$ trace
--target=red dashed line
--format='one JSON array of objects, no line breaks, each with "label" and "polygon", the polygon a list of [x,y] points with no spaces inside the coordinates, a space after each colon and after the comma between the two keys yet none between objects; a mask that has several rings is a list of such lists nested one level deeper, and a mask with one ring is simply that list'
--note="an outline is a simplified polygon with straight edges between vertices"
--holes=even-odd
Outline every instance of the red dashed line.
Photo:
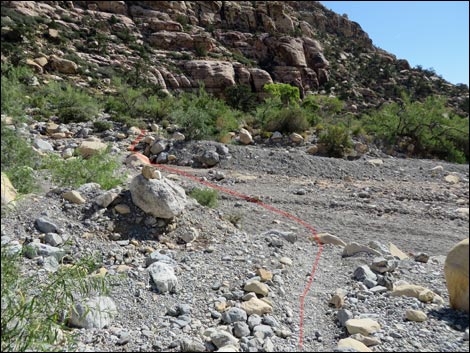
[{"label": "red dashed line", "polygon": [[300,303],[300,317],[299,348],[301,352],[303,345],[303,332],[304,310],[304,302],[313,282],[315,273],[317,269],[323,248],[316,231],[313,227],[301,219],[286,212],[264,203],[257,199],[220,186],[201,179],[191,174],[169,166],[150,162],[149,158],[139,152],[135,151],[135,147],[145,134],[147,131],[142,130],[140,135],[132,143],[129,150],[145,163],[157,166],[159,168],[169,172],[181,175],[196,182],[225,193],[258,205],[272,212],[292,220],[306,228],[313,235],[319,246],[309,279],[299,299]]}]

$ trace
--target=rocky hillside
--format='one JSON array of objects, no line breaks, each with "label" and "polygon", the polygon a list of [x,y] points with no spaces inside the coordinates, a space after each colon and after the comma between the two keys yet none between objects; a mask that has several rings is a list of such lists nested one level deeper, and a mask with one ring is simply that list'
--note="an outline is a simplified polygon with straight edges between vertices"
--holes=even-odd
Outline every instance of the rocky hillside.
[{"label": "rocky hillside", "polygon": [[239,84],[248,84],[256,92],[262,92],[263,85],[274,81],[293,85],[299,88],[302,96],[310,92],[334,95],[348,102],[347,109],[353,112],[362,112],[381,105],[385,102],[399,100],[403,91],[420,100],[434,93],[448,97],[448,103],[460,116],[468,116],[468,87],[464,85],[452,85],[430,70],[411,68],[408,62],[374,46],[371,40],[358,24],[325,8],[319,2],[277,1],[157,1],[52,1],[38,2],[4,1],[2,5],[2,61],[25,61],[39,72],[73,75],[84,85],[94,84],[104,88],[115,71],[136,69],[136,78],[153,83],[165,90],[193,90],[203,82],[208,91],[222,95],[227,87]]}]

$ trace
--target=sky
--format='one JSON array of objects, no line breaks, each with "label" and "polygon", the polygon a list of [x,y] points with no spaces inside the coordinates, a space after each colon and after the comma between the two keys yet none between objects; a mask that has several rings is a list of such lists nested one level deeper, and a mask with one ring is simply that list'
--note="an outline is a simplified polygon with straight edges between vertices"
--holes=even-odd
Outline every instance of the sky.
[{"label": "sky", "polygon": [[434,69],[436,73],[453,84],[462,83],[469,84],[469,1],[319,1],[327,8],[341,15],[346,13],[349,19],[358,23],[372,40],[374,45],[396,55],[398,59],[406,59],[413,68],[420,64],[425,69]]}]

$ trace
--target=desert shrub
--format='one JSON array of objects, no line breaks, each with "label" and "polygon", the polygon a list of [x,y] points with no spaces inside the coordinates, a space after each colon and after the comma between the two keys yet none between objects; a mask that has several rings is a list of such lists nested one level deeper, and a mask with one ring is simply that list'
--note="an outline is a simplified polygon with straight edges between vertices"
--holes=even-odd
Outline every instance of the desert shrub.
[{"label": "desert shrub", "polygon": [[338,115],[343,109],[345,103],[336,97],[332,97],[321,95],[307,95],[302,102],[301,107],[309,111],[318,115],[322,119]]},{"label": "desert shrub", "polygon": [[[65,326],[63,314],[71,311],[76,296],[86,296],[93,292],[105,294],[108,289],[103,277],[88,275],[99,267],[99,263],[96,257],[91,257],[81,260],[70,267],[60,266],[57,272],[45,276],[43,273],[35,271],[25,274],[20,263],[22,259],[17,255],[12,255],[2,244],[1,253],[1,291],[2,295],[1,316],[1,346],[2,352],[39,351],[53,351],[58,349],[60,345],[66,351],[74,344],[74,338],[64,330]],[[59,332],[63,337],[59,337]]]},{"label": "desert shrub", "polygon": [[218,203],[218,193],[216,190],[210,189],[202,189],[194,188],[190,194],[191,197],[195,199],[200,204],[208,207],[213,208],[217,207]]},{"label": "desert shrub", "polygon": [[43,162],[42,167],[49,170],[52,176],[52,180],[60,186],[78,187],[86,183],[93,182],[98,183],[104,189],[110,189],[122,183],[125,179],[125,175],[121,174],[118,170],[120,163],[110,154],[109,149],[84,160],[81,156],[65,160],[52,154]]},{"label": "desert shrub", "polygon": [[40,159],[38,155],[24,139],[13,130],[5,126],[2,121],[1,126],[1,170],[7,174],[15,189],[22,193],[28,193],[34,190],[36,186],[34,178],[33,170],[37,165],[37,161]]},{"label": "desert shrub", "polygon": [[228,132],[236,129],[238,125],[238,114],[227,106],[223,101],[213,97],[206,92],[202,86],[197,93],[184,93],[176,100],[174,109],[170,114],[171,119],[180,126],[184,128],[186,136],[191,139],[197,139],[212,138],[221,136]]},{"label": "desert shrub", "polygon": [[303,110],[299,107],[295,106],[289,106],[291,107],[282,108],[269,117],[268,118],[263,125],[264,130],[272,132],[277,131],[286,133],[297,132],[302,132],[310,127],[307,117]]},{"label": "desert shrub", "polygon": [[352,142],[350,138],[348,130],[344,127],[340,125],[330,125],[321,133],[319,138],[319,142],[323,144],[325,148],[326,154],[331,157],[342,157],[347,150],[352,147]]},{"label": "desert shrub", "polygon": [[252,92],[251,87],[247,85],[234,85],[225,89],[225,98],[228,105],[235,109],[238,109],[247,112],[252,111],[256,106],[257,101],[257,97],[256,93]]},{"label": "desert shrub", "polygon": [[99,132],[103,132],[107,130],[109,130],[113,128],[113,126],[112,122],[102,120],[98,120],[93,122],[93,127]]},{"label": "desert shrub", "polygon": [[413,154],[422,157],[436,157],[454,162],[463,163],[469,159],[469,123],[468,118],[463,118],[451,114],[445,106],[445,100],[439,97],[429,97],[423,102],[413,102],[404,95],[402,103],[393,103],[383,106],[382,109],[365,117],[364,128],[378,140],[388,146],[394,146],[403,141],[408,141],[407,145],[413,144]]},{"label": "desert shrub", "polygon": [[28,91],[26,84],[27,82],[33,75],[32,71],[28,68],[23,66],[15,67],[2,64],[1,87],[1,113],[11,115],[17,117],[24,114],[24,110],[28,103],[27,99]]},{"label": "desert shrub", "polygon": [[105,103],[105,107],[106,111],[114,113],[114,115],[118,115],[127,116],[133,119],[147,120],[154,121],[159,121],[166,117],[169,113],[172,103],[171,98],[163,98],[158,95],[158,92],[152,90],[152,88],[133,88],[117,80],[115,83],[117,87],[117,94],[108,97]]},{"label": "desert shrub", "polygon": [[268,84],[264,85],[264,89],[269,95],[275,99],[280,99],[284,106],[293,105],[298,105],[300,100],[300,92],[298,88],[289,84],[277,83]]},{"label": "desert shrub", "polygon": [[34,99],[36,106],[41,109],[44,115],[57,115],[61,123],[80,122],[89,121],[95,117],[99,112],[101,108],[100,103],[90,94],[85,90],[67,83],[50,82],[48,85],[39,90],[36,94],[38,98]]}]

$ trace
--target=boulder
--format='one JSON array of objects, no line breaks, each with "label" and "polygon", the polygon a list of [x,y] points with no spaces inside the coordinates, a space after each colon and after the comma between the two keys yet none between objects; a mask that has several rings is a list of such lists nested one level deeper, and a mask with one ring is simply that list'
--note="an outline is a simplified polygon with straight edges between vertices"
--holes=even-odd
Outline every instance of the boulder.
[{"label": "boulder", "polygon": [[447,256],[444,269],[446,281],[450,299],[450,304],[452,308],[469,313],[469,238],[467,238],[455,245],[450,251]]},{"label": "boulder", "polygon": [[145,212],[150,214],[157,218],[170,219],[181,214],[185,207],[187,202],[185,192],[183,189],[171,181],[165,178],[159,179],[146,179],[141,173],[132,180],[129,188],[133,202]]},{"label": "boulder", "polygon": [[168,292],[172,293],[176,292],[176,289],[178,284],[178,280],[174,272],[174,266],[164,262],[155,262],[148,266],[148,270],[158,292],[162,294]]},{"label": "boulder", "polygon": [[115,304],[111,297],[99,296],[89,300],[84,303],[78,303],[72,311],[69,321],[69,325],[87,329],[94,328],[101,329],[109,326],[112,320],[117,313],[117,309]]},{"label": "boulder", "polygon": [[107,149],[107,144],[104,143],[99,141],[94,140],[92,141],[87,141],[87,140],[82,142],[80,146],[78,148],[78,152],[85,158],[95,155]]},{"label": "boulder", "polygon": [[198,81],[202,81],[207,89],[218,89],[222,91],[227,87],[235,85],[235,72],[231,62],[221,61],[192,60],[185,63],[184,67],[189,74],[193,82],[197,83]]},{"label": "boulder", "polygon": [[5,205],[12,201],[16,198],[17,194],[17,192],[11,183],[7,175],[2,172],[1,175],[1,205]]},{"label": "boulder", "polygon": [[56,55],[51,55],[49,59],[49,63],[52,69],[61,73],[66,74],[75,74],[77,73],[78,65],[74,62],[73,61],[57,57]]},{"label": "boulder", "polygon": [[240,131],[239,138],[241,143],[245,145],[247,145],[253,143],[253,139],[251,134],[247,130],[242,128]]}]

